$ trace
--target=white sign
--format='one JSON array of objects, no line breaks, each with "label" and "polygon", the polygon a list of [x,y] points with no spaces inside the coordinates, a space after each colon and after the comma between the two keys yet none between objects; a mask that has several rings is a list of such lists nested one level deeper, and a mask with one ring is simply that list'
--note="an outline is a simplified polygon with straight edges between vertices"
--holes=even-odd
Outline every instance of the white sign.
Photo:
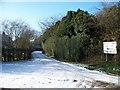
[{"label": "white sign", "polygon": [[113,54],[117,54],[117,50],[116,45],[117,47],[117,42],[115,41],[111,42],[103,42],[103,47],[104,53]]}]

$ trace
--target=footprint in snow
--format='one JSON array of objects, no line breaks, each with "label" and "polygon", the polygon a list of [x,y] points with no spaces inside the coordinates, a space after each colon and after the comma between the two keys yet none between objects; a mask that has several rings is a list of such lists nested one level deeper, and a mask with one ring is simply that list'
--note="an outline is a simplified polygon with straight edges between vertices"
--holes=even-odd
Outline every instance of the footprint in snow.
[{"label": "footprint in snow", "polygon": [[37,82],[40,83],[40,82],[41,81]]},{"label": "footprint in snow", "polygon": [[51,83],[50,81],[49,83]]},{"label": "footprint in snow", "polygon": [[47,78],[50,80],[51,80],[51,78]]},{"label": "footprint in snow", "polygon": [[77,82],[78,81],[74,79],[73,82]]}]

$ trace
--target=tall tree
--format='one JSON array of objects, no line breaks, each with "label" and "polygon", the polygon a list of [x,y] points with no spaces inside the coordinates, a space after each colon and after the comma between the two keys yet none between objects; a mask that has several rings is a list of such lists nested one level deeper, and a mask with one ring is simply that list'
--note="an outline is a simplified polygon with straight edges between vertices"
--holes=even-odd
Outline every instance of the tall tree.
[{"label": "tall tree", "polygon": [[99,22],[98,24],[101,28],[103,33],[103,40],[106,41],[116,40],[117,38],[116,39],[116,35],[118,32],[118,28],[119,24],[118,26],[119,20],[119,9],[117,3],[110,4],[112,3],[108,4],[104,3],[103,6],[103,7],[96,16]]}]

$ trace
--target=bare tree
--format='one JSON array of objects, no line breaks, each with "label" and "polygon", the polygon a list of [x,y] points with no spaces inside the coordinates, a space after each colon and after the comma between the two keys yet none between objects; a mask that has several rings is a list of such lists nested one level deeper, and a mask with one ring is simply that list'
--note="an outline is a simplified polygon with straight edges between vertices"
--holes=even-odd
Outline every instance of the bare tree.
[{"label": "bare tree", "polygon": [[3,31],[10,37],[12,37],[13,33],[12,29],[11,28],[11,22],[7,20],[6,20],[2,22],[2,31]]},{"label": "bare tree", "polygon": [[36,31],[33,29],[26,23],[20,20],[11,21],[7,20],[6,20],[2,22],[2,29],[7,35],[13,39],[14,39],[13,46],[17,48],[29,48],[31,43],[30,41],[35,39],[37,37],[35,33]]},{"label": "bare tree", "polygon": [[30,40],[36,39],[35,38],[35,30],[31,29],[32,28],[27,28],[26,31],[25,31],[21,34],[19,38],[17,38],[14,42],[14,46],[17,48],[25,48],[29,49],[31,44]]},{"label": "bare tree", "polygon": [[60,15],[58,16],[53,16],[49,18],[42,21],[39,21],[38,24],[40,27],[42,31],[42,33],[43,33],[52,26],[54,26],[56,23],[57,22],[62,19],[62,16]]},{"label": "bare tree", "polygon": [[117,17],[119,17],[119,13],[117,5],[119,3],[112,3],[108,2],[110,3],[102,2],[101,4],[101,8],[102,7],[96,15],[98,21],[98,25],[101,29],[104,35],[103,40],[108,41],[112,40],[116,40],[116,36],[118,32],[118,29],[117,31],[118,27],[119,18]]},{"label": "bare tree", "polygon": [[4,31],[7,35],[13,39],[15,39],[19,37],[20,37],[21,34],[25,31],[28,26],[26,23],[20,20],[11,21],[7,20],[4,20],[2,23],[2,31]]}]

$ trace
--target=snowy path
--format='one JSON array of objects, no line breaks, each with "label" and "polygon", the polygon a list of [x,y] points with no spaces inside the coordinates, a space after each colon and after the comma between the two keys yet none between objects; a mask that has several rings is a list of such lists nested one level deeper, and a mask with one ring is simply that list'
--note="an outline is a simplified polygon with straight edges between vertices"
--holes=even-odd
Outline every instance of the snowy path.
[{"label": "snowy path", "polygon": [[62,62],[50,58],[44,55],[37,51],[36,51],[32,53],[33,60],[32,61],[28,61],[10,62],[5,62],[0,64],[1,67],[2,65],[2,71],[0,71],[0,87],[3,88],[85,88],[96,87],[94,88],[101,87],[108,87],[116,85],[118,85],[118,78],[120,77],[108,75],[101,72],[95,71],[91,71],[85,68],[76,66],[75,65]]}]

